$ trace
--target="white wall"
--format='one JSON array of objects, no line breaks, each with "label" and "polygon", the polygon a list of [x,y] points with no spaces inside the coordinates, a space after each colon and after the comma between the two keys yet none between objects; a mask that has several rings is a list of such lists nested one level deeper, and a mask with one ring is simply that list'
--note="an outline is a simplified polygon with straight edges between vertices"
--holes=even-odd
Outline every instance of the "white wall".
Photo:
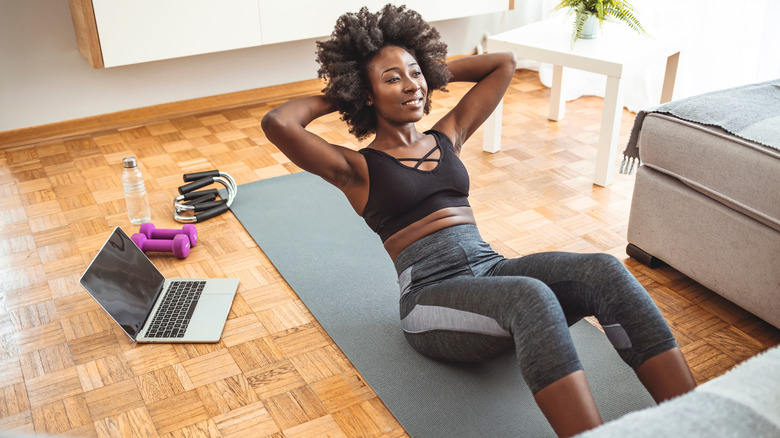
[{"label": "white wall", "polygon": [[[0,131],[15,129],[165,103],[263,87],[315,78],[318,65],[315,60],[315,40],[306,40],[105,69],[93,69],[78,52],[67,0],[0,0]],[[434,23],[450,47],[450,55],[471,53],[486,32],[494,34],[541,18],[541,7],[536,0],[517,1],[516,10]]]}]

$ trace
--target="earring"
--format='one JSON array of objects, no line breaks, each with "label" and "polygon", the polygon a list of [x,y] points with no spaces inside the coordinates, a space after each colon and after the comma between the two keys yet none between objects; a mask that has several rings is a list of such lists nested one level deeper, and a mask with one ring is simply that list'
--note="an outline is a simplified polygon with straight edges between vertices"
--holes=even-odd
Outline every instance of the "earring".
[{"label": "earring", "polygon": [[372,106],[373,104],[372,100],[370,99],[369,98],[367,102],[368,106]]}]

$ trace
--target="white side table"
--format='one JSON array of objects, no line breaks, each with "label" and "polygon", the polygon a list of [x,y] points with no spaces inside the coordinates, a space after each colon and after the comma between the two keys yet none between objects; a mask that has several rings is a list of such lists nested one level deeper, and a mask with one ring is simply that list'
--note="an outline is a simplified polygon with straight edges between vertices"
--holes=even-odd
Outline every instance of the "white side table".
[{"label": "white side table", "polygon": [[[681,44],[676,38],[648,37],[640,35],[623,24],[605,22],[605,28],[598,38],[590,40],[579,39],[572,50],[571,45],[571,25],[559,15],[542,21],[489,37],[487,45],[489,52],[514,51],[518,58],[530,59],[554,65],[549,120],[558,121],[564,117],[565,101],[561,91],[565,67],[606,75],[607,79],[594,178],[594,183],[603,186],[611,185],[622,110],[622,98],[621,79],[625,65],[658,57],[667,57],[666,68],[660,103],[669,102],[672,98]],[[493,153],[500,149],[501,128],[503,100],[485,123],[483,150]]]}]

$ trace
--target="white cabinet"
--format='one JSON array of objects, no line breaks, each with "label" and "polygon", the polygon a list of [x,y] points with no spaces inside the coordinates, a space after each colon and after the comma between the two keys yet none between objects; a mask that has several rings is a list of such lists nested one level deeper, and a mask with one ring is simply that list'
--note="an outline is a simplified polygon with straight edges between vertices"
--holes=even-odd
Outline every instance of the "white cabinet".
[{"label": "white cabinet", "polygon": [[[327,1],[297,0],[69,0],[80,50],[95,68],[117,66],[304,39],[327,37],[332,31],[338,17],[346,11],[358,11],[363,5],[373,12],[383,7],[389,0],[349,0]],[[402,1],[390,0],[394,4],[404,4],[420,13],[425,20],[435,21],[490,13],[509,9],[511,2],[507,0],[454,1],[450,0],[414,0]]]},{"label": "white cabinet", "polygon": [[370,0],[341,0],[334,2],[303,0],[260,0],[260,19],[263,45],[303,39],[325,37],[331,34],[338,17],[347,12],[356,12],[365,5],[372,12],[378,11],[387,3],[404,5],[418,12],[426,21],[436,21],[490,13],[509,9],[509,0],[454,1],[450,0],[410,0],[406,1]]},{"label": "white cabinet", "polygon": [[[422,0],[414,2],[412,9],[420,13],[423,18],[428,21],[435,21],[452,19],[479,15],[508,10],[513,1],[501,0],[470,0],[466,1],[462,0]],[[406,4],[412,6],[411,2],[402,2],[394,1],[391,3]],[[388,2],[380,2],[384,4]]]},{"label": "white cabinet", "polygon": [[[332,32],[337,18],[345,12],[358,10],[365,5],[372,11],[377,9],[376,5],[372,4],[372,0],[357,0],[321,1],[299,0],[260,0],[260,19],[263,43],[268,44],[327,36]],[[373,4],[381,2],[373,0]]]},{"label": "white cabinet", "polygon": [[108,67],[262,45],[261,37],[258,0],[118,0],[92,0],[104,65]]}]

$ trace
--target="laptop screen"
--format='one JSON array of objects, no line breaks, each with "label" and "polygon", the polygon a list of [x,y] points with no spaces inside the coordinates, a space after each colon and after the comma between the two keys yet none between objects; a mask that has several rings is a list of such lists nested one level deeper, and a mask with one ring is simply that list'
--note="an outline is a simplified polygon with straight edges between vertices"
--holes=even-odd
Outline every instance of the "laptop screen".
[{"label": "laptop screen", "polygon": [[80,279],[80,283],[120,326],[134,339],[141,328],[151,309],[164,280],[163,276],[120,227],[116,228]]}]

